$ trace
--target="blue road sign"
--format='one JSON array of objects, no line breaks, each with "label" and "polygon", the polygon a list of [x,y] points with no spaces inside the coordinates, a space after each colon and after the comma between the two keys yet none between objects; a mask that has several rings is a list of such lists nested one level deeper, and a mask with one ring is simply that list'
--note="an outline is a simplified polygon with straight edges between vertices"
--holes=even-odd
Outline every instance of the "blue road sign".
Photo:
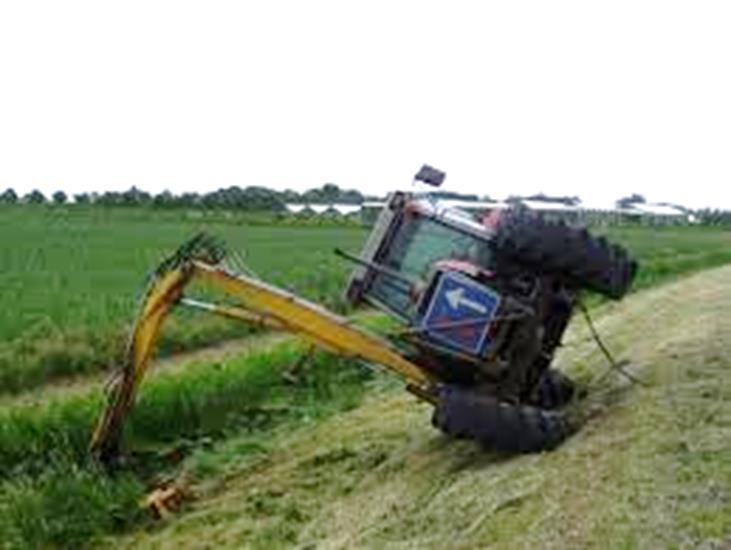
[{"label": "blue road sign", "polygon": [[488,332],[492,320],[498,308],[500,300],[499,294],[459,273],[453,272],[446,272],[440,277],[428,308],[421,321],[421,326],[429,336],[449,346],[473,355],[482,355],[490,344]]}]

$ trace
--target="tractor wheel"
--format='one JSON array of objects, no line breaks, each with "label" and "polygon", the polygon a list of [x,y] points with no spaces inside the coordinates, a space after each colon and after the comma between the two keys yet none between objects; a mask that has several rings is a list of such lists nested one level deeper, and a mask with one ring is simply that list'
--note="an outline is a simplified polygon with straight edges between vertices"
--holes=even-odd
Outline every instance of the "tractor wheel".
[{"label": "tractor wheel", "polygon": [[528,405],[514,404],[499,401],[494,397],[479,393],[470,389],[446,384],[440,389],[438,402],[433,417],[433,424],[443,432],[453,437],[474,440],[487,448],[500,451],[528,453],[554,449],[573,432],[565,415],[559,411],[551,411]]},{"label": "tractor wheel", "polygon": [[562,221],[547,221],[539,215],[524,209],[507,210],[499,219],[494,240],[497,256],[540,273],[550,273],[565,277],[580,287],[595,291],[614,299],[619,299],[628,291],[637,270],[637,264],[623,247],[610,243],[603,237],[594,237],[584,228],[570,227]]},{"label": "tractor wheel", "polygon": [[529,400],[530,404],[543,409],[557,409],[562,407],[571,401],[575,394],[576,387],[574,382],[567,375],[556,369],[551,368],[544,371],[532,393]]}]

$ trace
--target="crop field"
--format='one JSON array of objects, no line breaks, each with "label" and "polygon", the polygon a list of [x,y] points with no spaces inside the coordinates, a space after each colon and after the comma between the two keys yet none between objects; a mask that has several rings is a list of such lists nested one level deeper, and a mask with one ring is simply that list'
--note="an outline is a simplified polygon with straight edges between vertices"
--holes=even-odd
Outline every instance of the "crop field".
[{"label": "crop field", "polygon": [[626,246],[640,262],[640,269],[634,284],[634,290],[646,288],[668,280],[674,277],[731,262],[731,229],[714,227],[654,227],[618,226],[596,231],[604,234],[610,239]]},{"label": "crop field", "polygon": [[[91,210],[59,212],[55,209],[7,209],[0,210],[0,385],[1,391],[18,391],[56,378],[105,368],[121,352],[125,333],[147,273],[184,241],[202,229],[221,237],[230,249],[259,275],[274,283],[335,308],[340,306],[341,285],[349,268],[331,252],[337,247],[358,250],[365,232],[356,226],[306,227],[243,225],[235,220],[216,220],[203,223],[195,219],[183,219],[181,214]],[[243,334],[241,325],[193,314],[178,314],[170,322],[161,345],[163,353],[185,350]]]},{"label": "crop field", "polygon": [[[199,357],[183,354],[178,364],[158,370],[145,383],[125,437],[139,452],[113,477],[89,463],[86,452],[90,431],[103,399],[100,376],[117,360],[147,271],[200,228],[219,235],[260,277],[344,312],[339,295],[350,267],[331,253],[336,247],[357,252],[368,231],[353,225],[286,225],[230,215],[203,219],[174,212],[14,208],[0,208],[0,394],[0,528],[0,547],[77,547],[99,543],[160,546],[167,537],[183,546],[196,547],[195,531],[207,522],[231,526],[218,540],[229,545],[283,546],[319,540],[338,546],[399,542],[396,531],[417,533],[420,517],[390,523],[394,532],[378,531],[363,518],[362,531],[321,533],[326,523],[318,523],[317,502],[340,499],[354,510],[359,506],[357,487],[368,471],[385,467],[384,476],[398,476],[399,464],[419,464],[418,456],[403,456],[425,444],[423,469],[438,459],[440,435],[428,429],[428,414],[393,397],[393,379],[376,374],[357,363],[318,352],[295,380],[281,376],[297,362],[305,348],[290,337],[242,353]],[[700,227],[623,227],[606,229],[607,235],[630,248],[642,264],[635,288],[671,288],[679,277],[731,262],[731,231]],[[167,356],[247,334],[240,326],[191,313],[175,315],[160,345]],[[187,479],[202,502],[182,511],[182,530],[171,532],[176,522],[156,524],[138,504],[147,491],[167,479]],[[348,430],[342,446],[326,444],[318,451],[303,442],[328,440],[323,431],[354,415],[376,431],[372,407],[394,407],[398,412],[382,427],[382,442],[366,437],[363,449]],[[307,455],[266,477],[271,461],[287,454],[288,444]],[[403,416],[409,427],[417,416],[424,429],[416,432],[417,443],[391,424]],[[729,533],[731,526],[714,516],[706,518],[709,532]],[[722,275],[716,275],[717,302],[713,316],[726,298]],[[241,480],[257,473],[267,478],[256,488]],[[225,488],[232,478],[244,492],[228,497]],[[619,319],[620,308],[597,308],[598,314]],[[457,451],[449,451],[449,466],[432,464],[438,470],[458,465]],[[572,359],[580,367],[597,360],[593,355]],[[699,324],[712,314],[694,309]],[[287,468],[304,472],[303,486]],[[47,399],[40,387],[60,387]],[[426,497],[415,493],[412,511]],[[332,529],[347,529],[338,515]],[[487,542],[484,534],[464,544]],[[235,508],[236,495],[240,496],[245,509]],[[70,376],[78,383],[66,391]],[[617,328],[618,342],[628,335]],[[688,517],[702,512],[688,507]],[[284,499],[278,490],[295,496]],[[337,511],[327,508],[322,518]]]}]

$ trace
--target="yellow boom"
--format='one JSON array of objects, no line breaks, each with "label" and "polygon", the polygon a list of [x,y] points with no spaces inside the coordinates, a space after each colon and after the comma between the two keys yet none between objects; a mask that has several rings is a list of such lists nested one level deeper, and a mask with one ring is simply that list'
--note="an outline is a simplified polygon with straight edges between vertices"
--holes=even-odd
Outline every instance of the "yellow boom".
[{"label": "yellow boom", "polygon": [[[357,358],[387,367],[405,378],[412,389],[422,397],[430,395],[431,379],[425,371],[402,356],[390,342],[361,328],[352,326],[350,321],[329,311],[318,305],[250,276],[232,272],[217,264],[222,254],[216,251],[209,237],[199,235],[184,245],[170,258],[163,263],[152,277],[142,301],[137,319],[133,327],[124,364],[110,388],[108,403],[95,428],[91,443],[91,452],[106,462],[118,453],[124,420],[134,404],[137,389],[149,365],[164,320],[173,307],[181,302],[187,305],[246,322],[288,331],[301,336],[315,345],[343,356]],[[241,306],[203,303],[183,297],[183,290],[193,280],[207,281],[222,289],[241,302]]]}]

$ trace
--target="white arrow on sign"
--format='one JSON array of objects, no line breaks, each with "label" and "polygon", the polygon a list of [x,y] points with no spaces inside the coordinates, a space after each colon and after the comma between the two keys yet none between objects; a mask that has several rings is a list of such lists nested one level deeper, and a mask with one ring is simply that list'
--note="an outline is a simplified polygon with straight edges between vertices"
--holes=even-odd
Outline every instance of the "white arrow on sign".
[{"label": "white arrow on sign", "polygon": [[459,287],[446,292],[445,294],[448,304],[454,309],[459,309],[462,305],[484,315],[488,313],[487,309],[484,305],[465,297],[464,294],[464,288]]}]

